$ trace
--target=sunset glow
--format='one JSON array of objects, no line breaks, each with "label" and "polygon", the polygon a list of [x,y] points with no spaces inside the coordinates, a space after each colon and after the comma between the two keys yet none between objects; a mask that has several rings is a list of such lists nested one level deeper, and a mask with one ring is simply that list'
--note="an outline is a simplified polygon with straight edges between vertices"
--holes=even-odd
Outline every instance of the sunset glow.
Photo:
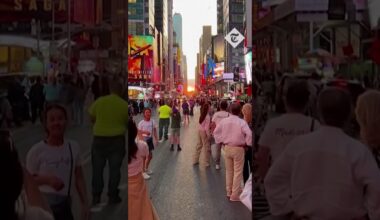
[{"label": "sunset glow", "polygon": [[188,92],[193,92],[195,90],[194,87],[190,86],[188,86],[187,89]]}]

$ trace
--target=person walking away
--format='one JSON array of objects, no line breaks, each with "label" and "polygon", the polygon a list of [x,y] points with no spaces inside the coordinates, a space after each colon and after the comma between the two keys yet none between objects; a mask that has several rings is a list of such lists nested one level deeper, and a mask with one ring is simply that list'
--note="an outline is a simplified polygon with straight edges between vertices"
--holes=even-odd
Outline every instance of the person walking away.
[{"label": "person walking away", "polygon": [[372,154],[368,147],[344,133],[343,128],[352,116],[352,102],[348,93],[343,90],[334,88],[329,88],[322,91],[318,100],[319,111],[323,125],[315,132],[297,137],[291,141],[269,171],[264,182],[272,216],[292,215],[296,218],[313,220],[326,219],[342,220],[367,219],[374,220],[380,219],[380,173]]},{"label": "person walking away", "polygon": [[[243,177],[245,183],[249,178],[251,171],[252,173],[253,167],[253,151],[252,147],[248,147],[248,146],[244,149],[246,150],[245,155],[243,171]],[[246,121],[250,129],[252,130],[253,126],[251,125],[253,124],[252,117],[252,105],[248,103],[246,104],[244,104],[242,108],[242,112],[244,120]]]},{"label": "person walking away", "polygon": [[144,104],[143,100],[139,100],[139,113],[143,113],[144,108]]},{"label": "person walking away", "polygon": [[144,118],[138,125],[138,129],[142,134],[144,138],[144,140],[147,144],[149,148],[149,155],[144,162],[144,170],[143,175],[144,179],[150,179],[150,175],[154,173],[152,171],[148,169],[151,161],[153,157],[153,151],[155,147],[156,144],[157,146],[158,138],[156,124],[152,118],[151,120],[151,117],[152,113],[150,108],[147,108],[143,110]]},{"label": "person walking away", "polygon": [[7,93],[5,90],[1,90],[0,88],[0,129],[2,130],[6,130],[10,129],[13,117],[12,108],[12,107],[7,97]]},{"label": "person walking away", "polygon": [[177,151],[181,151],[182,149],[180,146],[180,137],[181,119],[181,115],[177,108],[174,108],[171,117],[171,146],[170,151],[174,151],[174,145],[177,145]]},{"label": "person walking away", "polygon": [[157,220],[159,219],[157,214],[152,203],[149,198],[148,190],[147,185],[142,175],[144,166],[144,162],[145,158],[149,156],[148,146],[145,141],[141,140],[143,138],[141,133],[139,134],[137,126],[133,120],[128,120],[128,187],[128,211],[128,220]]},{"label": "person walking away", "polygon": [[380,105],[380,92],[374,90],[370,90],[360,95],[357,101],[356,112],[355,110],[357,120],[360,126],[360,134],[362,142],[367,145],[371,151],[376,161],[379,168],[380,168],[380,139],[378,133],[380,126],[380,122],[377,118],[379,117]]},{"label": "person walking away", "polygon": [[0,182],[0,195],[1,193],[0,202],[0,211],[2,219],[13,220],[52,220],[54,219],[50,209],[32,178],[33,178],[23,167],[19,159],[18,153],[10,136],[10,132],[6,130],[2,130],[0,133],[0,171],[6,178]]},{"label": "person walking away", "polygon": [[69,115],[69,121],[71,121],[74,117],[73,118],[74,114],[73,107],[74,97],[78,94],[75,94],[76,91],[74,86],[73,83],[71,76],[65,76],[63,80],[64,80],[64,82],[61,88],[60,93],[60,102],[66,109]]},{"label": "person walking away", "polygon": [[161,100],[160,106],[158,111],[159,115],[159,141],[161,144],[164,140],[168,140],[168,131],[170,123],[170,116],[172,112],[172,109],[166,104],[164,100]]},{"label": "person walking away", "polygon": [[58,84],[56,77],[52,76],[49,76],[48,79],[48,83],[44,85],[44,90],[43,90],[45,98],[45,104],[47,105],[52,104],[60,102],[59,101],[61,90],[61,86],[62,85]]},{"label": "person walking away", "polygon": [[39,186],[40,191],[44,194],[49,204],[54,216],[55,220],[74,220],[71,208],[72,188],[73,181],[80,198],[83,219],[87,219],[89,214],[86,186],[81,164],[80,153],[80,147],[75,141],[69,140],[64,138],[66,128],[68,120],[68,116],[64,107],[59,105],[52,105],[47,107],[44,113],[44,125],[47,132],[47,138],[32,146],[27,155],[26,162],[26,168],[34,177],[34,179]]},{"label": "person walking away", "polygon": [[190,108],[190,114],[189,112],[190,116],[191,116],[195,115],[194,114],[195,101],[192,99],[191,98],[189,102]]},{"label": "person walking away", "polygon": [[239,117],[241,110],[240,104],[234,103],[231,106],[231,111],[232,115],[220,121],[218,125],[217,125],[213,134],[216,142],[224,145],[225,158],[226,174],[226,185],[227,197],[232,201],[240,201],[240,195],[242,191],[243,173],[245,146],[252,146],[252,132],[247,123],[247,122],[240,118]]},{"label": "person walking away", "polygon": [[308,83],[303,80],[301,81],[297,81],[290,84],[285,95],[285,104],[287,113],[268,121],[258,142],[259,146],[257,157],[258,168],[257,173],[261,180],[263,180],[268,170],[271,163],[274,163],[284,150],[288,143],[296,136],[306,134],[318,129],[320,125],[316,119],[309,117],[304,114],[308,106],[310,94]]},{"label": "person walking away", "polygon": [[74,87],[75,95],[73,101],[73,119],[75,123],[79,125],[83,125],[84,121],[84,105],[86,98],[87,93],[87,89],[81,77],[79,77],[76,82],[75,86]]},{"label": "person walking away", "polygon": [[[222,120],[230,116],[230,114],[231,113],[227,112],[228,104],[225,100],[220,103],[220,111],[217,112],[213,115],[212,120],[211,126],[211,130],[213,133],[216,127],[219,123]],[[215,149],[214,147],[215,155],[216,170],[219,170],[220,168],[221,156],[221,152],[222,144],[220,143],[215,143]]]},{"label": "person walking away", "polygon": [[190,110],[190,106],[188,102],[186,102],[188,101],[184,99],[183,102],[182,107],[184,118],[184,124],[189,124],[189,118]]},{"label": "person walking away", "polygon": [[36,81],[35,82],[32,86],[30,90],[30,94],[29,94],[31,105],[31,109],[32,123],[34,124],[36,121],[37,117],[41,119],[42,119],[42,112],[44,108],[44,87],[42,83],[42,81],[40,77],[37,77]]},{"label": "person walking away", "polygon": [[[209,115],[209,110],[210,106],[206,103],[201,107],[201,114],[199,118],[198,131],[198,139],[196,147],[193,156],[193,165],[197,165],[201,162],[205,167],[209,167],[210,165],[210,156],[211,152],[210,145],[211,138],[210,127],[211,119]],[[203,156],[203,161],[201,161],[200,160],[201,153]]]},{"label": "person walking away", "polygon": [[93,206],[99,205],[104,185],[103,174],[104,168],[107,161],[109,165],[109,176],[108,195],[110,204],[120,203],[121,201],[118,188],[121,177],[120,169],[126,152],[125,147],[125,136],[127,127],[128,115],[128,103],[122,98],[120,96],[122,92],[122,86],[120,83],[112,81],[111,84],[111,94],[109,95],[98,98],[91,106],[89,110],[90,115],[94,124],[93,129],[93,135],[94,135],[92,147],[92,186]]}]

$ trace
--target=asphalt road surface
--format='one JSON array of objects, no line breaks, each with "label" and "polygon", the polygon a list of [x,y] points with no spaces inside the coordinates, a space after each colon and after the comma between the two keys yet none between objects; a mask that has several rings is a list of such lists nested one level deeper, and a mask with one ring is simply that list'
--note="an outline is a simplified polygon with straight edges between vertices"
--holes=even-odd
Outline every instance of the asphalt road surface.
[{"label": "asphalt road surface", "polygon": [[[153,159],[150,167],[154,173],[148,181],[151,198],[156,209],[161,219],[166,220],[245,220],[252,220],[252,214],[241,202],[231,202],[226,198],[225,183],[225,170],[223,160],[221,170],[216,170],[213,161],[208,169],[200,165],[196,166],[192,166],[192,156],[197,140],[197,123],[199,115],[199,108],[195,112],[195,116],[191,118],[189,125],[182,125],[181,132],[181,143],[182,151],[170,151],[170,141],[161,142],[156,148],[153,154]],[[140,120],[136,119],[137,123]],[[141,120],[143,118],[137,117]]]}]

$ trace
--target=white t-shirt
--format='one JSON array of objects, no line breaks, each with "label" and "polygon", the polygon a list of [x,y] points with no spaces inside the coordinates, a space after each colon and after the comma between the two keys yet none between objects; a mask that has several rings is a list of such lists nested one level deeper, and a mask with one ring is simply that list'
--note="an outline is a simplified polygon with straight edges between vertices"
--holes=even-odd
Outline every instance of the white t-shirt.
[{"label": "white t-shirt", "polygon": [[[259,141],[259,145],[269,147],[271,156],[272,156],[272,161],[276,160],[284,150],[288,143],[292,140],[297,136],[306,134],[312,131],[312,118],[301,114],[293,113],[288,113],[273,119],[269,120],[261,136]],[[316,120],[314,120],[314,126],[313,130],[317,130],[320,126],[320,123]]]},{"label": "white t-shirt", "polygon": [[138,149],[135,156],[128,165],[128,176],[134,176],[142,172],[143,170],[143,158],[148,156],[149,154],[148,146],[147,145],[144,141],[138,140],[136,140],[136,143],[138,147]]},{"label": "white t-shirt", "polygon": [[51,214],[39,207],[27,206],[25,212],[25,214],[18,219],[22,220],[54,220],[54,218]]},{"label": "white t-shirt", "polygon": [[[41,185],[39,188],[41,192],[46,193],[52,193],[60,195],[67,195],[70,175],[71,163],[71,156],[70,154],[69,143],[71,146],[73,158],[72,180],[74,179],[74,175],[75,167],[81,166],[80,149],[78,143],[74,141],[69,140],[65,140],[63,145],[59,147],[52,146],[48,145],[44,140],[34,145],[28,153],[26,161],[26,168],[32,175],[36,174],[43,175],[53,175],[59,178],[64,182],[64,186],[62,190],[57,191],[50,186],[46,185]],[[71,189],[73,189],[73,183],[72,185]]]},{"label": "white t-shirt", "polygon": [[219,111],[215,113],[212,118],[212,122],[216,123],[214,124],[217,125],[218,125],[218,124],[221,120],[226,118],[230,116],[230,113],[229,113],[225,111]]},{"label": "white t-shirt", "polygon": [[150,135],[148,136],[149,135],[144,135],[145,137],[152,137],[153,131],[153,130],[156,126],[155,122],[153,121],[155,120],[150,119],[150,121],[143,120],[139,122],[138,127],[139,130],[146,131],[150,132]]}]

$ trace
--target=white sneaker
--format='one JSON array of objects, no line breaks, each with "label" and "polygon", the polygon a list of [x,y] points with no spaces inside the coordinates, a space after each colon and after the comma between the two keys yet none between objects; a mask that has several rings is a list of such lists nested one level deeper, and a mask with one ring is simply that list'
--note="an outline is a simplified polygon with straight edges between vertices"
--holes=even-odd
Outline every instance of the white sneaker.
[{"label": "white sneaker", "polygon": [[216,170],[220,170],[220,165],[216,165]]},{"label": "white sneaker", "polygon": [[146,180],[150,179],[151,178],[148,174],[144,172],[143,174],[143,178]]},{"label": "white sneaker", "polygon": [[163,143],[165,141],[162,139],[158,141],[160,142],[158,143]]},{"label": "white sneaker", "polygon": [[153,173],[153,171],[151,170],[146,170],[146,172],[145,173],[149,175],[152,175]]}]

